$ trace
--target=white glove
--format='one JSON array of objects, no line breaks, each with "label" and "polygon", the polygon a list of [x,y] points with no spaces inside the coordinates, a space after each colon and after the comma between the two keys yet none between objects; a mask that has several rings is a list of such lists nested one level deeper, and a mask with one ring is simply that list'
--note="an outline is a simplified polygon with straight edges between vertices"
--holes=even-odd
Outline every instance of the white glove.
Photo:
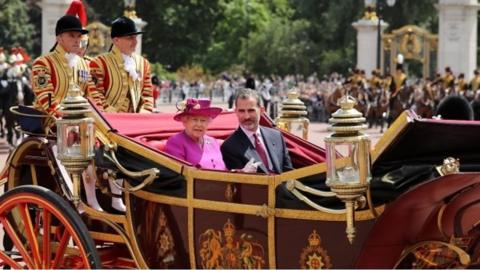
[{"label": "white glove", "polygon": [[255,162],[254,158],[251,158],[241,171],[244,172],[249,173],[253,173],[257,172],[257,170],[258,166],[262,163],[261,161]]}]

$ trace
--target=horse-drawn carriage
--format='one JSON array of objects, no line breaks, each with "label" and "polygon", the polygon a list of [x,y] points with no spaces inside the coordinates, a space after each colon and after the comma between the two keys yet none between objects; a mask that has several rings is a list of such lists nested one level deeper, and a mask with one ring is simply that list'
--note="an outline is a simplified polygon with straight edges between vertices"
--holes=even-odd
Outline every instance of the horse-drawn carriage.
[{"label": "horse-drawn carriage", "polygon": [[[372,175],[367,194],[355,202],[354,213],[356,237],[351,245],[345,236],[346,216],[345,204],[330,193],[325,181],[327,168],[325,150],[291,134],[283,131],[295,170],[276,175],[205,170],[163,153],[166,138],[183,129],[168,113],[146,115],[136,114],[112,114],[95,111],[91,114],[96,128],[97,150],[95,161],[100,185],[97,194],[104,211],[97,211],[81,201],[77,207],[74,203],[74,187],[57,162],[54,148],[62,142],[53,136],[31,134],[11,154],[1,176],[5,192],[0,198],[0,221],[4,232],[0,260],[3,266],[15,268],[321,268],[479,267],[479,211],[480,165],[479,122],[423,120],[408,112],[402,114],[370,152]],[[210,125],[208,134],[220,140],[227,138],[239,125],[234,113],[224,112]],[[127,209],[125,213],[114,212],[108,204],[110,194],[104,183],[115,178],[124,178],[124,199]],[[459,158],[461,173],[444,174],[455,170],[455,160],[442,168],[437,166],[448,156]],[[261,125],[274,126],[267,116],[262,116]]]}]

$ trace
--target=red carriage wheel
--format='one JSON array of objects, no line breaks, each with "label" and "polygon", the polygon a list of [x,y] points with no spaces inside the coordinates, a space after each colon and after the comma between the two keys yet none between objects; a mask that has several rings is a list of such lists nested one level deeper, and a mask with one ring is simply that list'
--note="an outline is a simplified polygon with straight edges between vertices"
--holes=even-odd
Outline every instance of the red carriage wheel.
[{"label": "red carriage wheel", "polygon": [[396,269],[463,269],[470,265],[471,260],[469,254],[459,247],[450,243],[439,241],[424,241],[415,244],[409,247],[404,251],[394,267]]},{"label": "red carriage wheel", "polygon": [[75,210],[62,198],[51,190],[42,187],[26,185],[15,188],[0,196],[0,222],[4,231],[4,242],[10,242],[12,247],[10,250],[0,249],[0,267],[37,269],[42,268],[103,268],[96,250],[94,242],[90,236],[87,228]]}]

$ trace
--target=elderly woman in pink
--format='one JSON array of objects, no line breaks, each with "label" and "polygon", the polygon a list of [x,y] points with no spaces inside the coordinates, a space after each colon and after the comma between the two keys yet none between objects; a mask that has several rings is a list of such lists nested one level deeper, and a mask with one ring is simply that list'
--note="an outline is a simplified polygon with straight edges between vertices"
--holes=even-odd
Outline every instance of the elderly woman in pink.
[{"label": "elderly woman in pink", "polygon": [[178,158],[186,161],[200,168],[218,170],[226,170],[219,144],[216,139],[207,135],[206,134],[210,121],[216,117],[221,113],[222,109],[210,106],[210,100],[206,99],[198,99],[189,98],[178,106],[180,112],[174,116],[174,120],[183,122],[185,130],[169,138],[166,144],[165,151],[170,154]]}]

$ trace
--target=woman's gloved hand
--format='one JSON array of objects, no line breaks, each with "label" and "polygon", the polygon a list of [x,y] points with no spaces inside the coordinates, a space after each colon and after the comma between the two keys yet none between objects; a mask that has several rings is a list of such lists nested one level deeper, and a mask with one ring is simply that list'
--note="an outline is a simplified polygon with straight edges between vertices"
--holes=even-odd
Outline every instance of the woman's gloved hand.
[{"label": "woman's gloved hand", "polygon": [[255,159],[253,158],[251,158],[245,166],[240,170],[243,172],[249,173],[253,173],[257,172],[257,170],[258,166],[262,163],[261,161],[255,162]]}]

